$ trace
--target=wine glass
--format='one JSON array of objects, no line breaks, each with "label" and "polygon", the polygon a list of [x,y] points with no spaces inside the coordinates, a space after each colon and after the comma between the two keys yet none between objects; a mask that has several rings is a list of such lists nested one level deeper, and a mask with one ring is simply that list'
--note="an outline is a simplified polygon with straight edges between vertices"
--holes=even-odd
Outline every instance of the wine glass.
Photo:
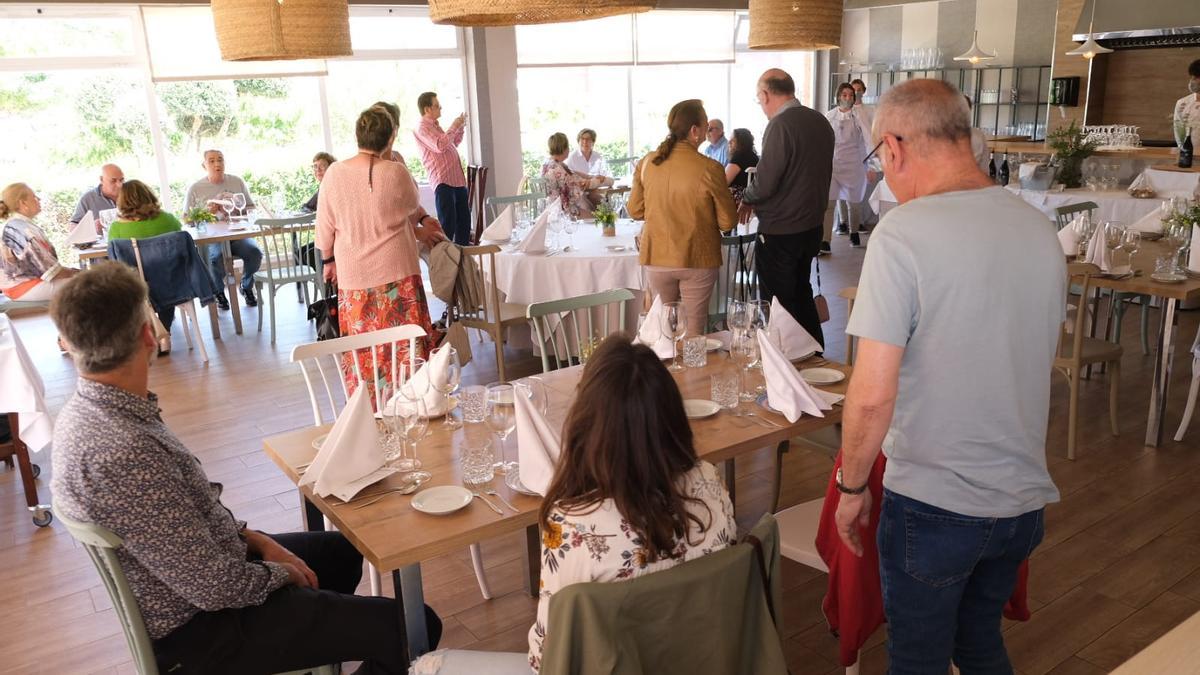
[{"label": "wine glass", "polygon": [[[415,376],[425,364],[425,360],[421,358],[413,358],[396,364],[396,391],[399,395],[396,403],[400,408],[404,418],[403,422],[405,429],[405,450],[407,445],[407,428],[414,422],[409,418],[421,416],[421,407],[417,404],[423,401],[429,389],[429,378]],[[415,471],[421,467],[420,461],[416,459],[414,446],[414,457],[408,457],[404,451],[401,457],[397,463],[397,467],[402,471]]]},{"label": "wine glass", "polygon": [[739,400],[750,401],[756,399],[756,392],[750,391],[746,385],[747,373],[759,362],[760,357],[756,333],[742,329],[735,329],[731,338],[730,357],[737,366],[740,378],[739,389]]},{"label": "wine glass", "polygon": [[1074,222],[1073,226],[1078,237],[1078,250],[1077,257],[1082,259],[1086,257],[1091,237],[1093,232],[1093,228],[1089,212],[1083,212]]},{"label": "wine glass", "polygon": [[567,236],[567,246],[562,249],[565,253],[573,250],[573,235],[576,231],[578,226],[578,220],[573,216],[566,218],[563,222],[563,230]]},{"label": "wine glass", "polygon": [[727,320],[727,325],[730,330],[734,330],[738,329],[747,330],[750,324],[750,307],[748,302],[740,300],[731,300],[728,307]]},{"label": "wine glass", "polygon": [[562,214],[556,214],[547,221],[547,229],[553,236],[553,244],[549,247],[552,251],[558,248],[560,236],[564,226]]},{"label": "wine glass", "polygon": [[234,193],[232,196],[231,201],[234,208],[242,214],[237,217],[244,217],[244,213],[243,211],[247,203],[246,195],[243,193]]},{"label": "wine glass", "polygon": [[769,311],[770,305],[767,301],[761,300],[752,300],[747,302],[750,315],[750,322],[748,327],[752,333],[756,333],[760,329],[766,329],[769,323]]},{"label": "wine glass", "polygon": [[383,440],[384,456],[385,462],[391,463],[399,459],[402,454],[402,447],[400,437],[403,425],[399,401],[395,400],[395,389],[391,384],[384,382],[377,387],[377,403],[380,416],[385,431]]},{"label": "wine glass", "polygon": [[1172,223],[1167,227],[1164,238],[1173,251],[1173,267],[1172,272],[1176,273],[1180,272],[1179,258],[1182,254],[1187,243],[1190,233],[1188,225],[1181,223]]},{"label": "wine glass", "polygon": [[680,360],[680,353],[679,342],[686,333],[686,314],[681,302],[668,302],[662,304],[661,325],[662,334],[672,339],[674,353],[671,364],[668,369],[675,372],[685,370]]},{"label": "wine glass", "polygon": [[1123,233],[1120,249],[1128,256],[1129,269],[1132,270],[1132,264],[1134,256],[1140,249],[1141,239],[1141,232],[1128,227]]},{"label": "wine glass", "polygon": [[421,470],[422,465],[417,455],[418,442],[427,434],[429,426],[428,411],[425,401],[421,398],[412,403],[412,414],[404,418],[404,440],[405,444],[411,443],[412,449],[411,457],[406,458],[411,462],[412,469],[409,473],[409,480],[423,482],[432,477],[429,471]]},{"label": "wine glass", "polygon": [[447,397],[445,418],[443,423],[444,427],[454,429],[459,428],[463,425],[454,415],[454,410],[449,398],[458,387],[461,381],[462,367],[457,350],[452,346],[446,344],[439,350],[449,350],[445,379],[432,382],[431,383],[437,391]]},{"label": "wine glass", "polygon": [[497,472],[502,473],[515,472],[519,470],[518,461],[506,461],[504,449],[506,439],[515,428],[516,422],[515,416],[514,399],[515,390],[511,384],[495,384],[488,387],[487,394],[487,424],[496,433],[500,440],[500,451],[498,455],[498,460],[494,466]]}]

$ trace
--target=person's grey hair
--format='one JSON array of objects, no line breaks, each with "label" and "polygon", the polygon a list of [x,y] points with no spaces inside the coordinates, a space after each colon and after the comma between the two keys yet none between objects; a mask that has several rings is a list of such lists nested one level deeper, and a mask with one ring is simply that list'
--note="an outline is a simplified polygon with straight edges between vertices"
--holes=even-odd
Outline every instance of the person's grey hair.
[{"label": "person's grey hair", "polygon": [[783,71],[778,71],[782,75],[775,75],[762,78],[762,83],[765,89],[772,94],[783,96],[795,96],[795,84],[793,78],[787,73]]},{"label": "person's grey hair", "polygon": [[121,263],[108,261],[95,265],[73,276],[57,289],[51,301],[50,314],[78,369],[83,373],[101,373],[111,371],[129,361],[138,351],[141,332],[149,319],[147,307],[147,286],[134,269]]},{"label": "person's grey hair", "polygon": [[957,143],[964,140],[969,142],[971,134],[970,117],[966,102],[961,93],[949,84],[938,80],[923,79],[904,82],[889,89],[882,97],[876,114],[874,135],[877,139],[883,133],[891,133],[916,142],[927,139],[940,142]]},{"label": "person's grey hair", "polygon": [[710,118],[708,121],[710,125],[714,125],[718,127],[723,133],[724,127],[723,123],[720,119],[714,118]]}]

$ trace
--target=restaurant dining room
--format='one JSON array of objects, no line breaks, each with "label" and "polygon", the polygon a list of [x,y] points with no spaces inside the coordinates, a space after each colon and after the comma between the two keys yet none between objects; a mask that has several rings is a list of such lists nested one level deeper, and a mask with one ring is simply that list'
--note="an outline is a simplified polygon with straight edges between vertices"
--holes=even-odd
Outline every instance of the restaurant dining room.
[{"label": "restaurant dining room", "polygon": [[0,634],[0,674],[829,675],[1200,675],[1200,333],[1200,4],[1191,0],[332,0],[128,1],[0,3]]}]

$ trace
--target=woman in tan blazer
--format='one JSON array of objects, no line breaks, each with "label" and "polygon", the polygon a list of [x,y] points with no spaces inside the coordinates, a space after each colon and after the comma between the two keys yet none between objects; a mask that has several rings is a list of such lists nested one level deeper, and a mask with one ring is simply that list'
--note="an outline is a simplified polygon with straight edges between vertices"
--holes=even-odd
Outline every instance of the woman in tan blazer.
[{"label": "woman in tan blazer", "polygon": [[702,335],[706,326],[709,302],[722,263],[721,234],[733,229],[737,222],[736,208],[727,186],[724,167],[696,150],[705,138],[708,120],[701,101],[694,99],[680,102],[671,109],[668,118],[669,134],[657,150],[644,157],[635,170],[632,190],[626,207],[631,217],[646,221],[641,235],[640,262],[645,268],[650,292],[661,297],[663,302],[682,301],[686,314],[688,335]]}]

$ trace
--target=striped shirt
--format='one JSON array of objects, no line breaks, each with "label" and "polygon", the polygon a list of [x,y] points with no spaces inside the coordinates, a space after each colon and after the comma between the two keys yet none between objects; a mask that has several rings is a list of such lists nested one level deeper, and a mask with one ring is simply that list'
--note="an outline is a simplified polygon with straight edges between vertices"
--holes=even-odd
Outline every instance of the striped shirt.
[{"label": "striped shirt", "polygon": [[429,184],[435,186],[443,184],[453,187],[466,187],[466,179],[459,154],[456,147],[463,139],[465,131],[462,127],[452,133],[445,132],[436,121],[422,117],[418,128],[414,133],[424,166],[428,174]]}]

